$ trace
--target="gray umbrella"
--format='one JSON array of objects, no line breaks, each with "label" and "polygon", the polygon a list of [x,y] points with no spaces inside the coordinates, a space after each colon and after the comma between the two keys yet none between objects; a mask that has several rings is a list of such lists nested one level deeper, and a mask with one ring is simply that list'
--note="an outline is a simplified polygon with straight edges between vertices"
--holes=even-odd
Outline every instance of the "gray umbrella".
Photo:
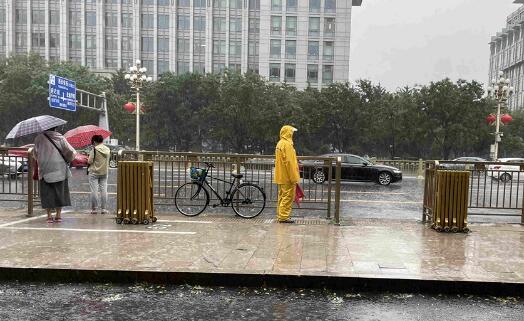
[{"label": "gray umbrella", "polygon": [[51,116],[47,115],[42,115],[25,120],[20,122],[16,125],[13,128],[6,137],[6,139],[11,139],[28,135],[42,132],[49,129],[63,125],[67,123],[65,120]]}]

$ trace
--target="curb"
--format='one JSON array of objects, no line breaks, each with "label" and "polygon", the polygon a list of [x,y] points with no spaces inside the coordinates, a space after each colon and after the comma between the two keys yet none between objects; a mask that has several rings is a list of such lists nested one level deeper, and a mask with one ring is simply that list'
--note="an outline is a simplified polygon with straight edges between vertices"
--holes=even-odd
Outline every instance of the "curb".
[{"label": "curb", "polygon": [[291,288],[327,288],[337,290],[349,290],[371,292],[400,292],[450,294],[466,294],[522,297],[524,291],[524,283],[508,283],[473,281],[429,280],[407,279],[324,276],[260,274],[211,273],[193,272],[160,272],[138,271],[96,270],[84,270],[37,268],[20,268],[0,267],[0,280],[5,281],[38,282],[65,283],[129,283],[144,282],[162,284],[185,284],[207,286],[233,286]]}]

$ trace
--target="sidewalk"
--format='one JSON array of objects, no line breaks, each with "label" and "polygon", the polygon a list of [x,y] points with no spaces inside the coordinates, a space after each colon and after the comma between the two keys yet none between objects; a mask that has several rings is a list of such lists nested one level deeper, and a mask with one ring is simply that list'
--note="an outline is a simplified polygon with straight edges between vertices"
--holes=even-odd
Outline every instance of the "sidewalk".
[{"label": "sidewalk", "polygon": [[279,224],[270,219],[246,220],[229,215],[189,218],[175,214],[159,216],[159,221],[154,225],[116,225],[112,215],[92,215],[84,213],[65,213],[62,224],[46,224],[44,215],[27,219],[22,211],[1,210],[0,215],[0,268],[1,274],[24,269],[53,271],[136,272],[155,272],[171,274],[172,279],[178,274],[187,276],[192,274],[258,278],[283,277],[288,279],[313,277],[317,280],[366,280],[416,282],[447,282],[510,285],[521,290],[524,283],[524,225],[470,225],[470,234],[440,234],[417,222],[412,221],[352,220],[341,226],[328,225],[324,220],[301,220],[296,224]]}]

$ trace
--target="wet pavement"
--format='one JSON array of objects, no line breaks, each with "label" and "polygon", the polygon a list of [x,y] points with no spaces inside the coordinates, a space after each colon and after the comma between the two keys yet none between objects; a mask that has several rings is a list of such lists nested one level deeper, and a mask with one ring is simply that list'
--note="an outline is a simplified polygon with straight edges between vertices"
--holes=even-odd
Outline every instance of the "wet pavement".
[{"label": "wet pavement", "polygon": [[88,321],[93,320],[248,320],[359,320],[363,321],[380,320],[473,320],[482,321],[505,320],[521,320],[524,313],[524,301],[517,297],[489,297],[462,295],[428,295],[405,293],[371,293],[302,289],[249,288],[182,286],[169,286],[145,284],[120,285],[110,284],[54,284],[32,283],[2,283],[0,287],[0,319],[4,321],[27,320],[47,320],[51,321],[74,320]]},{"label": "wet pavement", "polygon": [[1,211],[0,216],[0,267],[27,268],[106,270],[131,271],[220,273],[298,276],[302,275],[326,277],[459,281],[524,283],[524,226],[507,224],[470,225],[471,234],[446,234],[438,233],[419,223],[408,220],[353,219],[342,226],[334,226],[323,220],[303,220],[295,224],[280,224],[269,218],[245,219],[223,216],[189,218],[178,215],[160,215],[156,225],[117,225],[111,215],[92,215],[84,213],[65,213],[63,224],[46,224],[44,215],[26,219],[23,212]]}]

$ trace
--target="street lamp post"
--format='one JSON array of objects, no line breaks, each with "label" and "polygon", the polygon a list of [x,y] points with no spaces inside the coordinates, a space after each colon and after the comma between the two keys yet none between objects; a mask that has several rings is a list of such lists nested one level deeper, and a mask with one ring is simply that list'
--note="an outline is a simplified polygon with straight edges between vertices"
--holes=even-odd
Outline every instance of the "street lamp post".
[{"label": "street lamp post", "polygon": [[141,61],[137,59],[136,65],[129,68],[129,73],[125,73],[125,79],[129,80],[132,88],[136,90],[136,106],[135,110],[136,116],[136,151],[140,151],[140,90],[146,82],[152,81],[152,78],[146,76],[147,69],[141,66]]},{"label": "street lamp post", "polygon": [[510,87],[510,79],[505,79],[502,71],[498,71],[499,80],[493,79],[491,86],[487,88],[488,96],[495,99],[497,103],[497,111],[495,123],[496,123],[496,127],[494,135],[495,137],[495,141],[493,147],[493,153],[492,160],[498,160],[498,145],[501,140],[502,135],[504,135],[500,132],[501,112],[501,108],[504,108],[507,101],[509,97],[514,91],[513,87]]}]

